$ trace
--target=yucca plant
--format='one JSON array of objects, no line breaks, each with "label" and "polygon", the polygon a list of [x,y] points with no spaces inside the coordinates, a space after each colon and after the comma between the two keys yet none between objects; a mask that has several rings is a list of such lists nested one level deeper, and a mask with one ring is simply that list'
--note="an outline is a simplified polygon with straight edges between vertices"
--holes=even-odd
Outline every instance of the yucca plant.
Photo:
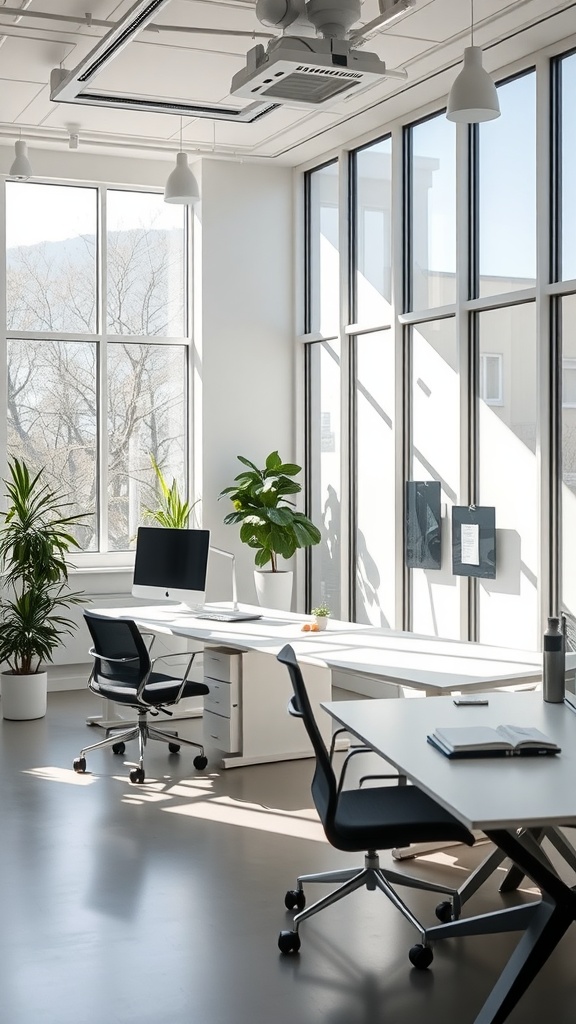
[{"label": "yucca plant", "polygon": [[191,504],[187,501],[181,498],[175,477],[170,487],[153,454],[149,455],[156,476],[159,492],[159,506],[155,508],[143,508],[143,515],[146,520],[151,520],[163,527],[185,529],[189,528],[190,518],[197,501]]},{"label": "yucca plant", "polygon": [[3,570],[3,590],[0,600],[0,663],[5,663],[14,675],[28,675],[41,671],[40,665],[53,660],[53,653],[64,635],[73,632],[75,622],[61,613],[66,609],[81,602],[83,596],[68,589],[68,552],[79,545],[69,528],[84,517],[79,514],[65,514],[71,503],[42,481],[43,469],[33,476],[24,462],[14,457],[9,463],[10,478],[4,481],[8,503],[7,511],[0,514],[4,524],[0,529],[0,560]]},{"label": "yucca plant", "polygon": [[238,460],[248,468],[235,477],[235,484],[222,490],[219,497],[228,496],[234,505],[234,511],[225,516],[224,524],[240,524],[240,540],[255,550],[255,565],[260,569],[270,563],[271,572],[279,572],[277,555],[289,560],[297,549],[317,544],[321,538],[320,532],[306,515],[295,510],[295,504],[287,497],[301,492],[301,484],[292,479],[302,471],[299,465],[283,462],[276,450],[266,457],[265,467],[261,469],[244,457],[237,456]]}]

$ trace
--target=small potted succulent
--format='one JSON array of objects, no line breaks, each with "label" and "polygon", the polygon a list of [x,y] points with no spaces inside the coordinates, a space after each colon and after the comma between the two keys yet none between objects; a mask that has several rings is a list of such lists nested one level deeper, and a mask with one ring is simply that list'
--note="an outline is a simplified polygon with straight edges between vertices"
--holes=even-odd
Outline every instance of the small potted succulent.
[{"label": "small potted succulent", "polygon": [[311,613],[314,617],[318,630],[323,630],[327,629],[328,619],[331,613],[330,610],[326,604],[323,603],[312,609]]}]

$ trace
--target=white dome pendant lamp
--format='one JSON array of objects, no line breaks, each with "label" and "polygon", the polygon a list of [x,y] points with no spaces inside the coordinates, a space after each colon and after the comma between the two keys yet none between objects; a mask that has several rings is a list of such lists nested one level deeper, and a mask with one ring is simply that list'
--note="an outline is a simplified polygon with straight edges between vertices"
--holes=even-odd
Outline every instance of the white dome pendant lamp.
[{"label": "white dome pendant lamp", "polygon": [[478,123],[492,120],[500,116],[500,108],[496,86],[482,64],[482,50],[474,45],[474,25],[473,0],[471,0],[471,45],[464,50],[464,66],[452,85],[449,96],[446,116],[449,121],[464,123]]},{"label": "white dome pendant lamp", "polygon": [[28,180],[33,174],[32,168],[27,153],[27,143],[21,139],[16,141],[15,146],[15,158],[10,168],[9,175],[22,181]]},{"label": "white dome pendant lamp", "polygon": [[176,166],[167,179],[164,195],[164,201],[171,204],[193,205],[199,201],[200,197],[199,187],[196,179],[188,165],[188,155],[182,151],[182,117],[180,123],[180,149],[176,157]]}]

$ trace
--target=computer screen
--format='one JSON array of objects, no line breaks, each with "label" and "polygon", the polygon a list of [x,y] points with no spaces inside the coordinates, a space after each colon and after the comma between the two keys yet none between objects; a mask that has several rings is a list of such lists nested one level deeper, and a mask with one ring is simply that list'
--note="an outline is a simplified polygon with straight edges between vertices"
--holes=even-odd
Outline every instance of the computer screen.
[{"label": "computer screen", "polygon": [[174,600],[193,610],[205,602],[206,577],[209,548],[210,530],[178,529],[155,527],[138,527],[132,594],[137,597]]}]

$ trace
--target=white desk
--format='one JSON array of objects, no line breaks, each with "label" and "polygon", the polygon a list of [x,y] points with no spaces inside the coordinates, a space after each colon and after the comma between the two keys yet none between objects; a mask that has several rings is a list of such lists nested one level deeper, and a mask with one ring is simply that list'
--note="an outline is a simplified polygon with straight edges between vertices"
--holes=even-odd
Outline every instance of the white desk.
[{"label": "white desk", "polygon": [[311,618],[267,609],[260,620],[231,623],[200,619],[166,606],[93,609],[101,614],[134,619],[140,626],[161,634],[176,635],[200,642],[206,647],[222,647],[244,653],[242,679],[240,749],[222,762],[224,767],[311,756],[311,750],[300,724],[286,714],[287,702],[292,693],[287,671],[275,661],[275,655],[289,642],[306,668],[306,681],[314,704],[331,698],[333,672],[361,675],[373,681],[375,695],[382,681],[408,686],[430,695],[462,690],[477,690],[512,684],[535,683],[541,678],[541,654],[438,639],[330,619],[327,631],[303,634],[300,626]]},{"label": "white desk", "polygon": [[[443,696],[433,701],[405,701],[401,700],[328,702],[322,706],[339,722],[472,829],[480,829],[537,884],[544,898],[527,905],[433,927],[425,932],[428,941],[447,937],[522,930],[522,937],[476,1020],[476,1024],[502,1024],[576,917],[576,894],[560,879],[529,833],[519,836],[516,829],[576,824],[576,714],[564,705],[545,704],[539,693],[489,694],[489,706],[456,708],[451,699]],[[435,726],[479,724],[494,726],[505,723],[537,726],[559,744],[563,752],[555,757],[527,758],[503,758],[450,761],[425,741]]]}]

